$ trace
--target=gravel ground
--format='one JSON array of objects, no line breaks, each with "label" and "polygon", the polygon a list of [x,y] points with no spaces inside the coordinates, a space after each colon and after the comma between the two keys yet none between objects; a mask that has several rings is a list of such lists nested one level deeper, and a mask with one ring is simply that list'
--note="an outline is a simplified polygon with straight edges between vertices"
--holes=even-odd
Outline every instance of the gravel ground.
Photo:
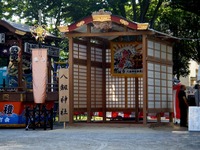
[{"label": "gravel ground", "polygon": [[55,124],[53,130],[46,129],[48,130],[38,129],[34,130],[30,129],[27,132],[24,128],[12,129],[0,129],[0,150],[200,150],[200,132],[190,132],[185,128],[181,128],[177,125],[169,124],[153,124],[149,125],[135,124],[116,124],[90,123],[92,124],[84,123],[76,123],[70,126],[67,125],[65,129],[63,128],[63,124]]}]

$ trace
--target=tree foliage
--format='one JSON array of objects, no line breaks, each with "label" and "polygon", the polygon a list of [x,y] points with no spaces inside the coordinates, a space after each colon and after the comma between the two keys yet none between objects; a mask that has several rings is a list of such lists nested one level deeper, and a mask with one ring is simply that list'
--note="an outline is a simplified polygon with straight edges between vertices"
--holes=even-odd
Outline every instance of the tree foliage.
[{"label": "tree foliage", "polygon": [[41,9],[43,13],[43,18],[42,20],[44,24],[47,24],[54,29],[61,24],[67,24],[72,23],[79,20],[84,17],[91,15],[91,13],[100,9],[104,9],[112,12],[113,14],[118,15],[137,22],[150,22],[152,26],[155,20],[158,15],[158,11],[162,4],[165,0],[126,0],[68,0],[24,0],[18,1],[14,0],[4,0],[4,8],[6,8],[5,12],[8,12],[6,18],[12,18],[11,16],[16,15],[14,16],[19,16],[19,22],[24,21],[24,23],[32,25],[38,22],[38,12],[37,10]]},{"label": "tree foliage", "polygon": [[[41,9],[43,13],[42,23],[48,25],[50,32],[59,35],[57,28],[57,26],[65,24],[69,24],[77,21],[91,14],[91,13],[100,9],[105,9],[106,11],[110,11],[115,15],[123,16],[123,17],[136,22],[148,22],[151,28],[161,31],[180,38],[181,42],[174,46],[174,64],[177,64],[174,67],[174,75],[181,76],[185,76],[189,73],[188,68],[188,63],[191,58],[199,62],[200,62],[200,50],[199,35],[200,35],[199,26],[200,22],[199,13],[200,0],[130,0],[42,0],[2,0],[0,3],[0,18],[13,19],[17,20],[19,22],[23,22],[30,25],[38,24],[38,10]],[[66,51],[65,45],[66,44],[62,43],[62,49]],[[12,16],[18,16],[18,18],[14,17]]]},{"label": "tree foliage", "polygon": [[200,7],[199,9],[200,5],[200,1],[198,0],[171,0],[171,4],[172,8],[179,8],[186,11],[193,13],[199,16],[200,16]]}]

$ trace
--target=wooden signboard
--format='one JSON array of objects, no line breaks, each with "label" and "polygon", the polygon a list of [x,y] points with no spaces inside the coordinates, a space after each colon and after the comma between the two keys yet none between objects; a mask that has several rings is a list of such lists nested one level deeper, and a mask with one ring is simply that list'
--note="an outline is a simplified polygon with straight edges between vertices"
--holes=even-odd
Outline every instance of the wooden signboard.
[{"label": "wooden signboard", "polygon": [[69,82],[69,70],[64,68],[60,68],[62,69],[59,69],[59,121],[61,122],[65,122],[69,121],[69,88],[68,90]]}]

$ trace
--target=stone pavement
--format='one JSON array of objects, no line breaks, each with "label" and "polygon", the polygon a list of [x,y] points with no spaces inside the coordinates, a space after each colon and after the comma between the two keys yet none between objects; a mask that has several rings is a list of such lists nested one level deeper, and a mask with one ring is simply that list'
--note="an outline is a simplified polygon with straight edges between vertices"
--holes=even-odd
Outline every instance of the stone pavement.
[{"label": "stone pavement", "polygon": [[200,132],[189,132],[186,128],[182,128],[177,125],[171,124],[153,124],[149,125],[135,124],[123,124],[93,123],[89,124],[85,123],[76,123],[71,126],[67,126],[64,130],[63,124],[55,124],[53,130],[46,129],[48,130],[38,129],[34,130],[30,129],[27,132],[24,128],[12,129],[0,129],[0,150],[200,150]]}]

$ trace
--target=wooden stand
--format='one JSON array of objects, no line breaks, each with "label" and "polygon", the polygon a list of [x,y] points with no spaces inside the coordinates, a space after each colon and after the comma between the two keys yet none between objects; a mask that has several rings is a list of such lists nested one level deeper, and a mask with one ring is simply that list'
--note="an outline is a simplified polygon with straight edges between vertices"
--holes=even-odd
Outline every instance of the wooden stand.
[{"label": "wooden stand", "polygon": [[30,109],[28,106],[26,109],[26,130],[29,130],[27,129],[32,128],[34,131],[37,128],[43,128],[45,130],[48,128],[53,129],[53,108],[49,110],[47,110],[45,105],[39,104],[32,108],[34,109]]}]

